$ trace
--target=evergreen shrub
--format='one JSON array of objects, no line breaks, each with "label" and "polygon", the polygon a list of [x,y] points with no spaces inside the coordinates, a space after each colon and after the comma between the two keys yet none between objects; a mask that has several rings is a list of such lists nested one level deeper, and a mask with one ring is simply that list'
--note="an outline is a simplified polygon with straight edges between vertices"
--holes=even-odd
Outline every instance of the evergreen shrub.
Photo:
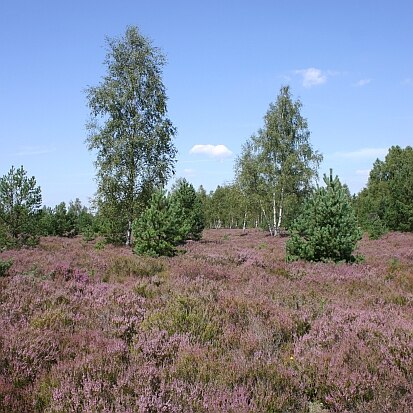
[{"label": "evergreen shrub", "polygon": [[160,256],[171,256],[175,255],[177,246],[184,243],[187,239],[198,240],[201,238],[204,227],[204,216],[202,210],[202,205],[197,194],[192,185],[183,179],[179,181],[168,196],[164,190],[159,190],[153,193],[149,206],[134,223],[133,227],[134,245],[135,243],[134,251],[141,255],[146,255],[155,257]]},{"label": "evergreen shrub", "polygon": [[134,223],[133,227],[134,243],[135,243],[134,250],[138,254],[151,256],[155,257],[160,256],[173,256],[176,251],[176,246],[182,242],[189,230],[189,227],[183,227],[177,219],[178,215],[177,205],[170,202],[164,190],[157,190],[152,196],[149,206]]},{"label": "evergreen shrub", "polygon": [[354,261],[353,252],[357,243],[362,238],[362,232],[358,225],[349,194],[336,176],[333,180],[330,169],[330,177],[324,176],[325,187],[319,187],[307,201],[302,214],[295,220],[291,229],[291,236],[286,245],[288,261],[303,259],[309,261]]}]

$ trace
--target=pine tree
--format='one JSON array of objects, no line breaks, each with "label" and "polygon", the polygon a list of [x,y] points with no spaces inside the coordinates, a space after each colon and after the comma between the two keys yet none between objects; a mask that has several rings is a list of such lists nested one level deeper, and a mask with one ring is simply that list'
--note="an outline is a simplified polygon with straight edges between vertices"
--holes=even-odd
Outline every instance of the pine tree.
[{"label": "pine tree", "polygon": [[153,193],[149,206],[133,224],[133,234],[135,243],[134,250],[137,254],[153,256],[171,256],[175,254],[176,246],[179,242],[181,238],[175,220],[176,213],[172,209],[164,190],[158,190]]},{"label": "pine tree", "polygon": [[358,225],[351,201],[346,189],[340,182],[337,176],[333,179],[330,169],[330,177],[324,176],[325,187],[318,188],[306,203],[303,212],[293,224],[291,237],[287,244],[287,260],[304,259],[310,261],[352,261],[354,258],[352,254],[359,239],[361,239],[362,233]]},{"label": "pine tree", "polygon": [[0,178],[0,245],[8,246],[28,244],[34,244],[38,242],[37,234],[38,232],[37,221],[39,217],[42,199],[40,186],[37,186],[35,177],[28,178],[26,170],[22,167],[15,169],[13,165],[8,174]]},{"label": "pine tree", "polygon": [[180,232],[184,235],[185,239],[200,240],[203,232],[205,219],[201,200],[194,188],[186,179],[179,179],[172,189],[170,197],[170,202],[176,204],[175,206],[177,215],[177,223],[181,228]]}]

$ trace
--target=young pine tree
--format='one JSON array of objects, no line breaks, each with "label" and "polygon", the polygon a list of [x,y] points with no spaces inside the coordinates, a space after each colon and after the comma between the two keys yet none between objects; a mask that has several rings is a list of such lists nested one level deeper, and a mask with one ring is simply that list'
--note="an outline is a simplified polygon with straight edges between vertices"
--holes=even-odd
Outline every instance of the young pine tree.
[{"label": "young pine tree", "polygon": [[28,178],[26,170],[22,167],[16,169],[12,166],[8,174],[0,178],[0,247],[15,246],[20,246],[24,244],[33,244],[37,243],[38,227],[37,223],[39,216],[42,199],[40,186],[37,186],[35,177]]},{"label": "young pine tree", "polygon": [[186,179],[179,179],[173,188],[170,197],[170,201],[176,210],[177,220],[181,228],[181,232],[188,232],[184,234],[185,239],[200,240],[203,232],[205,219],[201,200],[194,188]]},{"label": "young pine tree", "polygon": [[291,261],[301,259],[312,261],[352,261],[354,258],[352,254],[358,241],[361,239],[362,233],[358,225],[349,195],[337,177],[332,178],[332,170],[330,170],[330,177],[324,176],[325,188],[318,188],[308,200],[302,213],[293,224],[291,237],[287,244],[287,259]]},{"label": "young pine tree", "polygon": [[176,218],[178,213],[176,204],[171,203],[166,195],[164,190],[158,190],[152,195],[149,207],[135,221],[133,225],[133,234],[135,243],[134,250],[137,254],[153,256],[171,256],[175,254],[177,245],[183,241],[184,235],[188,232],[189,228],[182,228]]}]

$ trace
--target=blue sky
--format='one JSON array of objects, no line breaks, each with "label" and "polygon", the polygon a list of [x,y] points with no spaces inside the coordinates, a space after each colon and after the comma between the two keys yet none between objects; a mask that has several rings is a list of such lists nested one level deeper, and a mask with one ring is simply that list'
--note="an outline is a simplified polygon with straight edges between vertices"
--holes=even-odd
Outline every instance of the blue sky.
[{"label": "blue sky", "polygon": [[319,176],[332,167],[353,192],[358,192],[367,182],[368,172],[377,156],[382,159],[391,145],[413,145],[413,0],[288,1],[284,0],[225,1],[107,0],[36,1],[6,0],[0,3],[0,176],[6,174],[12,166],[24,166],[30,176],[34,175],[42,189],[43,202],[50,206],[79,197],[86,205],[96,191],[93,153],[87,152],[85,124],[89,117],[84,90],[99,83],[104,73],[105,37],[121,37],[128,25],[135,25],[163,51],[168,60],[163,79],[167,89],[169,116],[178,130],[175,143],[178,150],[177,177],[185,177],[197,187],[202,184],[208,191],[232,180],[234,162],[244,142],[261,127],[270,102],[274,102],[282,85],[290,84],[294,98],[300,98],[303,104],[302,114],[307,118],[313,147],[325,155]]}]

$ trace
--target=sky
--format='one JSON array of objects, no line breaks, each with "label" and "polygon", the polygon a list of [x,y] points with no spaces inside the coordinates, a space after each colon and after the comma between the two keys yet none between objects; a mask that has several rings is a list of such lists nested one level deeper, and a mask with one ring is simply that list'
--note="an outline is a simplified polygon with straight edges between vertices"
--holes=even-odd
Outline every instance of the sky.
[{"label": "sky", "polygon": [[311,145],[325,156],[319,171],[320,176],[332,169],[354,194],[366,185],[369,171],[377,158],[383,159],[391,145],[413,145],[413,0],[348,0],[344,1],[304,0],[211,0],[207,1],[165,0],[73,0],[69,1],[43,0],[3,0],[0,5],[0,176],[7,174],[11,167],[23,165],[29,176],[34,176],[42,190],[43,204],[51,206],[78,198],[87,206],[96,191],[94,159],[96,154],[87,150],[85,125],[89,118],[85,89],[99,84],[105,73],[106,38],[122,37],[128,26],[137,26],[168,58],[162,77],[168,94],[168,116],[178,130],[174,142],[178,152],[175,178],[185,178],[197,188],[201,185],[208,191],[234,180],[234,161],[241,153],[242,145],[263,126],[263,118],[271,102],[275,102],[281,86],[290,85],[293,99],[300,99],[303,105],[301,114],[308,120]]}]

